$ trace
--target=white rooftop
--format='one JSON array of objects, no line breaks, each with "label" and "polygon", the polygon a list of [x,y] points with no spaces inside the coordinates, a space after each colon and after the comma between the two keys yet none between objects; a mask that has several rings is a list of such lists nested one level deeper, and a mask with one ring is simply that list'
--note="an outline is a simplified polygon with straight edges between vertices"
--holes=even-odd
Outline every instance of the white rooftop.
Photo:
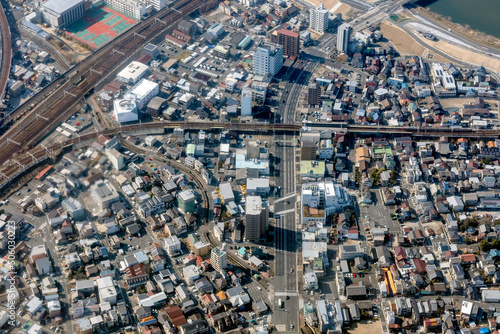
[{"label": "white rooftop", "polygon": [[54,12],[61,14],[78,4],[83,2],[85,0],[49,0],[45,2],[44,2],[42,6],[43,7],[48,9]]}]

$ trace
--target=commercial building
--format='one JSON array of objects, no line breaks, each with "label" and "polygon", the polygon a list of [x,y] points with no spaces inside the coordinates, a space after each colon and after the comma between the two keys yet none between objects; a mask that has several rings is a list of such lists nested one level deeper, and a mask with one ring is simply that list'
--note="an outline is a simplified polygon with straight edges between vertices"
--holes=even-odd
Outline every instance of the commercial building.
[{"label": "commercial building", "polygon": [[350,260],[354,259],[358,257],[363,257],[364,253],[360,246],[356,244],[357,245],[341,245],[339,248],[339,260]]},{"label": "commercial building", "polygon": [[299,52],[300,44],[300,35],[296,32],[291,31],[286,29],[279,29],[281,30],[274,31],[271,35],[271,42],[278,44],[283,46],[283,52],[285,56],[294,58],[298,56]]},{"label": "commercial building", "polygon": [[177,195],[178,205],[179,210],[184,213],[196,212],[196,198],[192,190],[184,190]]},{"label": "commercial building", "polygon": [[98,206],[101,210],[106,208],[113,203],[117,202],[121,199],[118,194],[114,188],[109,182],[105,182],[99,179],[92,187],[90,192],[92,197]]},{"label": "commercial building", "polygon": [[323,2],[320,2],[320,5],[317,7],[313,7],[310,11],[310,16],[309,27],[313,30],[320,33],[324,33],[327,31],[329,24],[329,11],[324,8]]},{"label": "commercial building", "polygon": [[134,99],[136,102],[138,110],[140,110],[147,105],[152,98],[159,94],[159,85],[152,81],[145,79],[141,79],[138,83],[129,90],[125,95],[125,99]]},{"label": "commercial building", "polygon": [[119,123],[123,123],[136,121],[139,119],[136,101],[133,99],[118,99],[113,101],[113,112],[115,119]]},{"label": "commercial building", "polygon": [[246,199],[245,215],[246,219],[245,230],[245,239],[248,241],[254,241],[259,240],[266,229],[268,224],[268,214],[267,207],[264,207],[262,201],[261,197],[257,196],[247,196]]},{"label": "commercial building", "polygon": [[148,74],[149,70],[148,66],[142,63],[136,61],[132,61],[128,66],[117,74],[117,80],[126,84],[132,85],[136,83]]},{"label": "commercial building", "polygon": [[227,266],[227,254],[225,248],[226,248],[226,244],[224,244],[220,247],[216,247],[212,249],[210,262],[212,266],[215,270],[219,272],[226,268]]},{"label": "commercial building", "polygon": [[91,10],[91,0],[48,0],[40,5],[40,11],[42,22],[43,22],[57,28],[67,26],[83,17],[87,12]]},{"label": "commercial building", "polygon": [[241,99],[241,115],[244,116],[251,116],[252,114],[252,89],[247,85],[246,85],[242,88]]},{"label": "commercial building", "polygon": [[125,15],[138,21],[142,19],[146,15],[147,9],[146,5],[140,1],[128,0],[104,0],[105,5],[106,5],[119,12]]},{"label": "commercial building", "polygon": [[283,48],[281,45],[268,43],[269,44],[263,44],[257,48],[257,52],[256,50],[253,57],[253,70],[255,74],[265,76],[269,75],[273,77],[280,71],[283,65]]},{"label": "commercial building", "polygon": [[319,105],[321,102],[321,88],[318,83],[310,83],[308,87],[308,104],[311,105]]},{"label": "commercial building", "polygon": [[352,31],[352,27],[349,24],[345,23],[338,27],[337,34],[337,52],[340,53],[347,53],[348,51],[350,36]]}]

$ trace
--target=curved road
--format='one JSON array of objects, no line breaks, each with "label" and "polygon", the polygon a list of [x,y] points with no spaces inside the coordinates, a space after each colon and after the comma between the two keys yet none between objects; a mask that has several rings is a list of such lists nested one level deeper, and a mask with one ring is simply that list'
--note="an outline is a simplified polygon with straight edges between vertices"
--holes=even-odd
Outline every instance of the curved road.
[{"label": "curved road", "polygon": [[2,54],[2,61],[0,71],[0,101],[4,97],[6,86],[9,79],[9,75],[10,71],[12,56],[12,45],[10,29],[8,21],[5,12],[5,8],[1,7],[0,14],[0,26],[1,38],[2,46],[1,44]]},{"label": "curved road", "polygon": [[468,39],[468,38],[449,30],[434,20],[426,16],[422,15],[416,10],[407,10],[417,19],[415,20],[404,21],[405,24],[409,23],[414,22],[427,26],[430,28],[440,32],[469,45],[471,48],[475,48],[486,53],[490,53],[499,57],[500,57],[500,50],[490,47],[484,45],[478,42]]}]

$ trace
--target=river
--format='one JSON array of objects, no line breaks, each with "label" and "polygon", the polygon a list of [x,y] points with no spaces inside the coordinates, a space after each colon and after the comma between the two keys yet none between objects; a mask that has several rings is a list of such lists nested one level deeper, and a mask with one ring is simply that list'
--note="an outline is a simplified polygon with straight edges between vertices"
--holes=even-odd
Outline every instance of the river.
[{"label": "river", "polygon": [[500,0],[419,0],[418,4],[446,17],[450,17],[452,21],[464,25],[469,25],[472,29],[480,31],[496,37],[500,39],[500,25],[499,21],[500,9]]}]

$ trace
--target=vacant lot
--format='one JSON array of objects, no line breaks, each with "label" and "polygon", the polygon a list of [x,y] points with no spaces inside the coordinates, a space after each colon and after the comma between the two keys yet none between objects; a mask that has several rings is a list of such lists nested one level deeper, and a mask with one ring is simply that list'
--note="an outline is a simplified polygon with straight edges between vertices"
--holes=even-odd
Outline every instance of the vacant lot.
[{"label": "vacant lot", "polygon": [[[386,39],[387,38],[401,55],[417,55],[427,59],[428,54],[432,53],[423,46],[418,43],[414,38],[401,29],[390,22],[384,20],[380,25],[381,31]],[[438,55],[434,54],[432,60],[440,62],[450,61]]]},{"label": "vacant lot", "polygon": [[353,323],[349,329],[346,331],[350,334],[371,334],[380,333],[382,332],[381,323],[378,321],[369,321],[373,323],[369,324],[367,320],[362,320],[364,321],[358,321]]},{"label": "vacant lot", "polygon": [[387,38],[394,46],[400,54],[405,55],[418,55],[420,56],[424,53],[425,49],[424,47],[417,43],[411,43],[412,38],[406,32],[389,22],[384,21],[380,25],[381,31],[385,38]]}]

